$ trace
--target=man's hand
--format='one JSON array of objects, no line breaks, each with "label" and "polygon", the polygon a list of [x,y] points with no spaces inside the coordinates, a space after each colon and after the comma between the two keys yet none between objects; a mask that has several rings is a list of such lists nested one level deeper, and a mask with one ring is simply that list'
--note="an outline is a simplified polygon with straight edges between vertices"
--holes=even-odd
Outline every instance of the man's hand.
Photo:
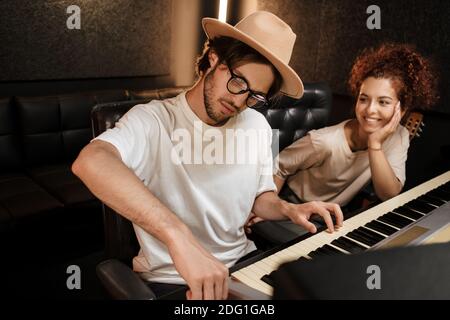
[{"label": "man's hand", "polygon": [[244,227],[246,234],[250,234],[251,233],[251,229],[250,227],[255,224],[261,221],[263,221],[265,220],[261,218],[256,215],[255,213],[251,212],[250,213],[249,217],[247,220],[244,226]]},{"label": "man's hand", "polygon": [[174,262],[175,267],[181,276],[187,283],[189,289],[186,294],[187,299],[198,300],[202,299],[209,300],[219,300],[226,299],[228,295],[228,279],[229,273],[228,268],[202,247],[194,237],[191,232],[187,230],[178,237],[177,241],[174,241],[168,246],[169,252]]},{"label": "man's hand", "polygon": [[335,230],[335,226],[333,225],[333,221],[331,215],[334,215],[336,219],[336,228],[342,227],[344,217],[339,205],[332,203],[325,202],[319,201],[312,201],[307,203],[299,204],[286,203],[287,208],[286,215],[295,223],[302,226],[307,230],[312,233],[318,232],[315,225],[309,221],[310,217],[314,214],[320,215],[324,220],[327,226],[327,231],[331,233]]}]

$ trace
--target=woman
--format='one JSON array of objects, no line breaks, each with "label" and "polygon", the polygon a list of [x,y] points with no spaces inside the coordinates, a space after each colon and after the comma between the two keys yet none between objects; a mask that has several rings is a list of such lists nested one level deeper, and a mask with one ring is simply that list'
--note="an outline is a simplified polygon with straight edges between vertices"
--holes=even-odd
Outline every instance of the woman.
[{"label": "woman", "polygon": [[[276,168],[274,178],[278,190],[282,190],[282,197],[292,202],[306,202],[316,200],[331,202],[344,206],[362,189],[372,181],[377,196],[384,201],[399,194],[405,182],[405,165],[409,143],[409,132],[399,123],[403,116],[413,110],[423,110],[431,107],[437,100],[436,79],[429,60],[422,56],[412,46],[400,44],[384,44],[377,48],[364,50],[354,63],[348,81],[352,94],[356,97],[355,118],[346,120],[336,125],[312,131],[283,150],[275,161]],[[250,224],[258,222],[254,219]]]}]

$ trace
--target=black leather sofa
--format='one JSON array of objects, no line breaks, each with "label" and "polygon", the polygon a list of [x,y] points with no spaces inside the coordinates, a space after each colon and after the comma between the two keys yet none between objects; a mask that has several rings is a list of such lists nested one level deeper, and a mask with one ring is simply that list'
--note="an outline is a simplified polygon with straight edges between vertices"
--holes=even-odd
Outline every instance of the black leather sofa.
[{"label": "black leather sofa", "polygon": [[92,138],[91,113],[93,106],[99,103],[141,99],[141,94],[151,94],[155,97],[164,98],[168,90],[147,90],[135,91],[123,89],[48,96],[18,97],[4,97],[0,99],[0,248],[5,259],[11,261],[17,258],[30,259],[34,254],[37,259],[60,257],[70,251],[86,251],[88,247],[103,250],[103,226],[101,204],[94,196],[71,171],[71,165],[80,151]]},{"label": "black leather sofa", "polygon": [[[104,205],[105,256],[110,259],[98,264],[97,273],[104,287],[113,298],[120,299],[151,299],[156,298],[150,288],[130,269],[132,258],[136,255],[139,248],[131,223],[108,207]],[[295,99],[284,97],[272,102],[268,107],[258,110],[265,116],[272,128],[279,129],[279,145],[281,150],[297,139],[305,135],[309,130],[326,126],[331,109],[332,97],[330,88],[324,83],[305,83],[305,95],[300,99]],[[133,106],[139,103],[146,102],[154,98],[152,92],[140,94],[141,100],[100,104],[94,107],[92,114],[92,121],[94,136],[98,135],[107,129],[112,128],[117,120]],[[252,234],[260,240],[268,239],[275,243],[291,240],[292,236],[287,234],[287,230],[269,221],[265,221],[254,225]],[[184,292],[177,292],[169,298],[184,298]],[[171,96],[169,90],[166,95]]]}]

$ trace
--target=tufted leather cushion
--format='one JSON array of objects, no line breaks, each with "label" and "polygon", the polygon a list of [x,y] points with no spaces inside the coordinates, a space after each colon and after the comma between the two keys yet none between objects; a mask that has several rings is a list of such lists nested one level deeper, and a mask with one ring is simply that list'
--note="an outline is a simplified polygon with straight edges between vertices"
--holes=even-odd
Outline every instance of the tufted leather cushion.
[{"label": "tufted leather cushion", "polygon": [[54,209],[60,208],[64,205],[48,193],[48,192],[27,176],[22,174],[5,174],[0,177],[0,206],[6,210],[11,218],[18,219],[35,215]]},{"label": "tufted leather cushion", "polygon": [[0,98],[0,224],[4,225],[22,218],[37,217],[44,213],[55,212],[66,206],[98,206],[98,201],[79,179],[73,175],[70,169],[70,164],[80,151],[92,138],[90,111],[95,104],[110,101],[122,101],[128,99],[128,90],[111,90],[77,94],[33,97]]},{"label": "tufted leather cushion", "polygon": [[18,97],[16,98],[25,156],[25,161],[28,166],[33,166],[47,164],[53,164],[72,161],[83,147],[88,143],[91,137],[90,122],[90,113],[92,108],[96,103],[108,101],[125,100],[128,98],[128,93],[124,90],[104,92],[54,96],[32,97]]},{"label": "tufted leather cushion", "polygon": [[304,83],[304,96],[300,99],[295,99],[285,96],[283,96],[268,107],[263,109],[258,109],[266,118],[273,129],[279,129],[279,143],[280,151],[298,139],[302,137],[310,130],[320,128],[326,125],[331,110],[332,98],[331,90],[326,83]]},{"label": "tufted leather cushion", "polygon": [[81,181],[71,172],[70,165],[66,164],[57,164],[59,165],[44,166],[27,169],[27,173],[34,181],[47,190],[47,192],[57,199],[66,206],[69,206],[96,200],[95,196],[91,193]]}]

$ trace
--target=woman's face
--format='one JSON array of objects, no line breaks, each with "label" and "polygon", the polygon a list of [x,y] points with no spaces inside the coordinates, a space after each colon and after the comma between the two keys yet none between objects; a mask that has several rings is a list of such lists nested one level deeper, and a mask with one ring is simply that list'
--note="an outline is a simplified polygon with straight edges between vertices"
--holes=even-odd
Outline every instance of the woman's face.
[{"label": "woman's face", "polygon": [[390,79],[369,77],[364,80],[361,85],[360,90],[355,109],[356,117],[362,130],[369,134],[374,132],[380,129],[389,122],[394,113],[395,107],[398,102],[397,92],[394,88]]}]

